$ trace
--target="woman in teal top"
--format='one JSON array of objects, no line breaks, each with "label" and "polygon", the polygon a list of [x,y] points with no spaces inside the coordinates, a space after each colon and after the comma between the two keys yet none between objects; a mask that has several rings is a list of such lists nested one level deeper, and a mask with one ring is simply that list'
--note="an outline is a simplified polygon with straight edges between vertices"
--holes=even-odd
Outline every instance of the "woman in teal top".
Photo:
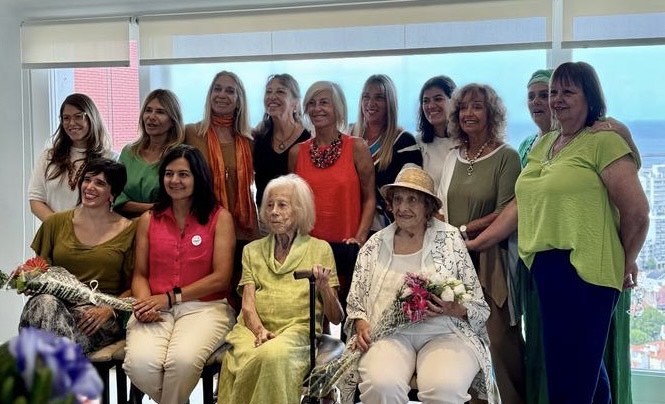
[{"label": "woman in teal top", "polygon": [[136,217],[152,207],[156,200],[159,187],[159,181],[158,174],[159,162],[165,151],[178,144],[184,140],[184,125],[180,105],[176,96],[173,92],[163,89],[158,89],[151,92],[146,98],[143,104],[139,120],[139,140],[123,148],[119,160],[126,167],[128,176],[127,184],[120,195],[115,199],[115,209],[128,217]]}]

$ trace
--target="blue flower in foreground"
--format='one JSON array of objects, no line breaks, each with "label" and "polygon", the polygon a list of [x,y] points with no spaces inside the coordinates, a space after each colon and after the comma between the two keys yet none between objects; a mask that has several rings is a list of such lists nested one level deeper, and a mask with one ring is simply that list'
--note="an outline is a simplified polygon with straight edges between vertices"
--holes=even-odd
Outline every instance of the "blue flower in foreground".
[{"label": "blue flower in foreground", "polygon": [[35,369],[41,363],[48,367],[53,375],[52,398],[61,398],[69,394],[95,399],[100,397],[103,388],[103,384],[95,369],[82,352],[80,347],[69,339],[57,336],[42,330],[31,328],[25,328],[20,331],[20,334],[9,342],[9,351],[16,359],[17,367],[28,388],[32,387],[34,379]]}]

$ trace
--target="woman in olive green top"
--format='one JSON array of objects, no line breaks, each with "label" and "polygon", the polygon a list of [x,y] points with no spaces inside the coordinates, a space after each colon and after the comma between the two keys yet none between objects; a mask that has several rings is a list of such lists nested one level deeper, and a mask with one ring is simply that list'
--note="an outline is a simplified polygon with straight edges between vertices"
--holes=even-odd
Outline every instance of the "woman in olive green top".
[{"label": "woman in olive green top", "polygon": [[[97,284],[98,291],[118,296],[128,296],[133,264],[133,247],[135,223],[110,210],[112,199],[120,193],[126,181],[126,171],[122,165],[106,158],[90,161],[79,180],[79,204],[75,209],[54,214],[46,219],[33,240],[32,247],[36,254],[47,260],[50,265],[63,267],[85,284]],[[19,328],[30,327],[45,329],[76,341],[86,354],[123,337],[124,331],[118,316],[111,307],[88,304],[73,304],[47,294],[32,296],[26,304],[21,315]]]}]

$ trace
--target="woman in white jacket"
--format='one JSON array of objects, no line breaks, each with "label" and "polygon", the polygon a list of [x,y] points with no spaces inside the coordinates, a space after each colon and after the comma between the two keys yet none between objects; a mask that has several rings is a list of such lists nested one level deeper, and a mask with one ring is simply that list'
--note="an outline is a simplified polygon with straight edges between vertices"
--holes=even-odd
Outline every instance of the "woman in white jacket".
[{"label": "woman in white jacket", "polygon": [[[403,403],[408,402],[409,382],[414,372],[418,375],[419,400],[425,403],[464,403],[470,399],[469,388],[473,388],[479,397],[495,403],[492,392],[491,366],[485,322],[489,315],[489,308],[483,297],[481,287],[461,236],[456,228],[433,218],[442,202],[435,196],[432,178],[416,165],[406,165],[400,172],[393,184],[384,185],[381,190],[395,217],[395,222],[374,235],[360,250],[347,303],[348,317],[345,324],[346,333],[353,336],[352,347],[363,352],[358,368],[360,396],[363,403]],[[408,272],[458,279],[471,288],[471,299],[462,303],[447,302],[432,294],[429,298],[426,319],[373,342],[370,336],[372,329],[378,325],[385,309],[392,304]]]}]

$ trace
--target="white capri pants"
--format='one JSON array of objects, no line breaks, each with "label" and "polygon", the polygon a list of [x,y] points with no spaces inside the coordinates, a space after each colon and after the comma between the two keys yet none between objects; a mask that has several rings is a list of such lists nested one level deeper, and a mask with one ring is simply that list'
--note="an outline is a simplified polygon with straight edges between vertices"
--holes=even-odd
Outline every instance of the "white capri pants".
[{"label": "white capri pants", "polygon": [[210,302],[192,301],[173,306],[171,310],[160,313],[164,321],[151,323],[140,323],[133,314],[128,322],[126,342],[126,354],[123,367],[133,384],[160,404],[182,404],[186,402],[198,382],[202,370],[211,353],[223,343],[226,335],[235,324],[235,313],[225,299]]},{"label": "white capri pants", "polygon": [[471,398],[468,391],[473,380],[480,370],[480,365],[472,349],[454,333],[438,334],[404,334],[399,332],[374,342],[360,360],[358,369],[361,381],[359,385],[361,401],[366,404],[404,404],[408,402],[409,383],[415,371],[417,372],[418,398],[422,403],[463,404]]}]

